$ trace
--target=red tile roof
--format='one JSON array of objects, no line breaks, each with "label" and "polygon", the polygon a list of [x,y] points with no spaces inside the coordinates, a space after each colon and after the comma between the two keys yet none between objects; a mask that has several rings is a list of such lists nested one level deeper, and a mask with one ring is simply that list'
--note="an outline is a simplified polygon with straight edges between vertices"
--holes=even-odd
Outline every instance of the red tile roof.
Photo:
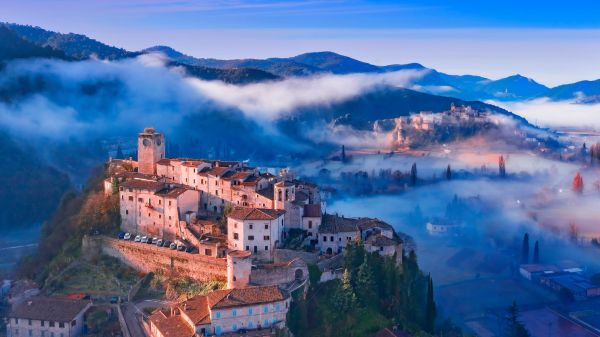
[{"label": "red tile roof", "polygon": [[321,217],[321,205],[319,204],[308,204],[304,205],[304,212],[303,216],[306,217]]},{"label": "red tile roof", "polygon": [[286,212],[283,210],[261,208],[235,207],[234,207],[230,213],[229,213],[228,217],[238,220],[275,220],[281,216]]},{"label": "red tile roof", "polygon": [[52,297],[38,296],[39,297],[34,297],[13,307],[8,317],[14,318],[63,322],[71,322],[82,311],[88,308],[92,303],[88,300],[76,300]]},{"label": "red tile roof", "polygon": [[238,288],[222,290],[217,290],[207,295],[208,303],[209,307],[213,310],[218,309],[234,307],[255,305],[282,301],[288,298],[288,295],[281,290],[277,285],[271,285],[267,286],[256,286],[244,288]]},{"label": "red tile roof", "polygon": [[163,188],[164,188],[165,184],[163,183],[151,180],[139,179],[131,179],[120,184],[120,187],[136,189],[153,191],[157,191]]},{"label": "red tile roof", "polygon": [[148,318],[156,327],[161,333],[165,337],[190,337],[194,336],[195,332],[195,327],[191,327],[180,315],[175,315],[167,317],[161,310],[157,310]]}]

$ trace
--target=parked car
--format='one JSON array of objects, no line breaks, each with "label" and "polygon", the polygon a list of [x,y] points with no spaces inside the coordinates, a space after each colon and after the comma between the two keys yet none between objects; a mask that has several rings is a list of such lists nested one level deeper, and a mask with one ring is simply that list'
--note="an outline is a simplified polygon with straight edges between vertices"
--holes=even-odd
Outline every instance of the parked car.
[{"label": "parked car", "polygon": [[179,244],[178,246],[177,244],[177,250],[180,251],[185,251],[187,247],[184,245],[183,244]]},{"label": "parked car", "polygon": [[134,241],[137,242],[141,242],[141,237],[140,235],[136,235]]},{"label": "parked car", "polygon": [[156,244],[158,240],[158,238],[154,237],[153,237],[151,241],[149,239],[149,243],[156,245]]},{"label": "parked car", "polygon": [[173,243],[172,242],[169,246],[170,249],[172,250],[176,250],[177,248],[177,244]]},{"label": "parked car", "polygon": [[158,247],[162,247],[163,243],[163,240],[162,239],[158,239],[155,243],[156,246]]},{"label": "parked car", "polygon": [[188,246],[186,250],[185,250],[186,252],[191,254],[195,254],[199,252],[198,249],[193,246]]},{"label": "parked car", "polygon": [[120,231],[118,234],[118,239],[122,240],[123,238],[124,240],[125,232],[121,231]]},{"label": "parked car", "polygon": [[148,237],[146,236],[142,236],[141,241],[139,242],[143,243],[147,243],[148,241]]},{"label": "parked car", "polygon": [[127,233],[124,234],[124,238],[122,239],[126,240],[130,240],[132,239],[132,235],[131,234],[127,232]]},{"label": "parked car", "polygon": [[163,243],[162,247],[169,248],[172,242],[168,240],[165,240]]}]

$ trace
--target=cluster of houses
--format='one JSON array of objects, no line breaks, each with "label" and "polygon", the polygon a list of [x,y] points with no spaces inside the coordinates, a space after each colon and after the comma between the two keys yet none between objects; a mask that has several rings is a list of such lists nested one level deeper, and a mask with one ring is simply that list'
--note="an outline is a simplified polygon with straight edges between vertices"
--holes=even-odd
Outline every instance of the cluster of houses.
[{"label": "cluster of houses", "polygon": [[571,300],[583,300],[600,296],[600,285],[593,283],[583,269],[571,262],[567,261],[555,264],[524,264],[520,266],[519,271],[522,277],[537,284],[543,285],[559,294],[567,294]]}]

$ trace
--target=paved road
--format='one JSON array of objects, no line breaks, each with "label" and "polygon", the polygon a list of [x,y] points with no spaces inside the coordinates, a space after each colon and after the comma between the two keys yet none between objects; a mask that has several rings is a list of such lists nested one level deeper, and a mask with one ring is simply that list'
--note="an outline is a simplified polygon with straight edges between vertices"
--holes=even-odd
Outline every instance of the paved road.
[{"label": "paved road", "polygon": [[130,333],[131,337],[148,337],[144,329],[141,324],[141,318],[144,313],[144,308],[168,307],[170,303],[166,301],[154,300],[145,300],[137,303],[129,302],[123,307],[123,315],[126,322],[127,327]]}]

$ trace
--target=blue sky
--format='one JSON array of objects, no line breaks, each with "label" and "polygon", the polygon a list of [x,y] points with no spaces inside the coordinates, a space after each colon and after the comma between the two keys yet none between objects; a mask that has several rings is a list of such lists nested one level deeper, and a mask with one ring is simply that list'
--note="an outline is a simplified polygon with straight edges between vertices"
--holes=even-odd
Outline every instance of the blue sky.
[{"label": "blue sky", "polygon": [[418,62],[448,73],[471,73],[496,78],[518,73],[550,85],[600,77],[600,2],[590,1],[494,1],[437,1],[433,0],[417,1],[310,1],[257,1],[119,0],[0,0],[0,20],[35,25],[62,32],[82,33],[107,43],[133,50],[164,43],[191,55],[202,57],[231,58],[289,56],[308,51],[331,50],[375,64]]}]

